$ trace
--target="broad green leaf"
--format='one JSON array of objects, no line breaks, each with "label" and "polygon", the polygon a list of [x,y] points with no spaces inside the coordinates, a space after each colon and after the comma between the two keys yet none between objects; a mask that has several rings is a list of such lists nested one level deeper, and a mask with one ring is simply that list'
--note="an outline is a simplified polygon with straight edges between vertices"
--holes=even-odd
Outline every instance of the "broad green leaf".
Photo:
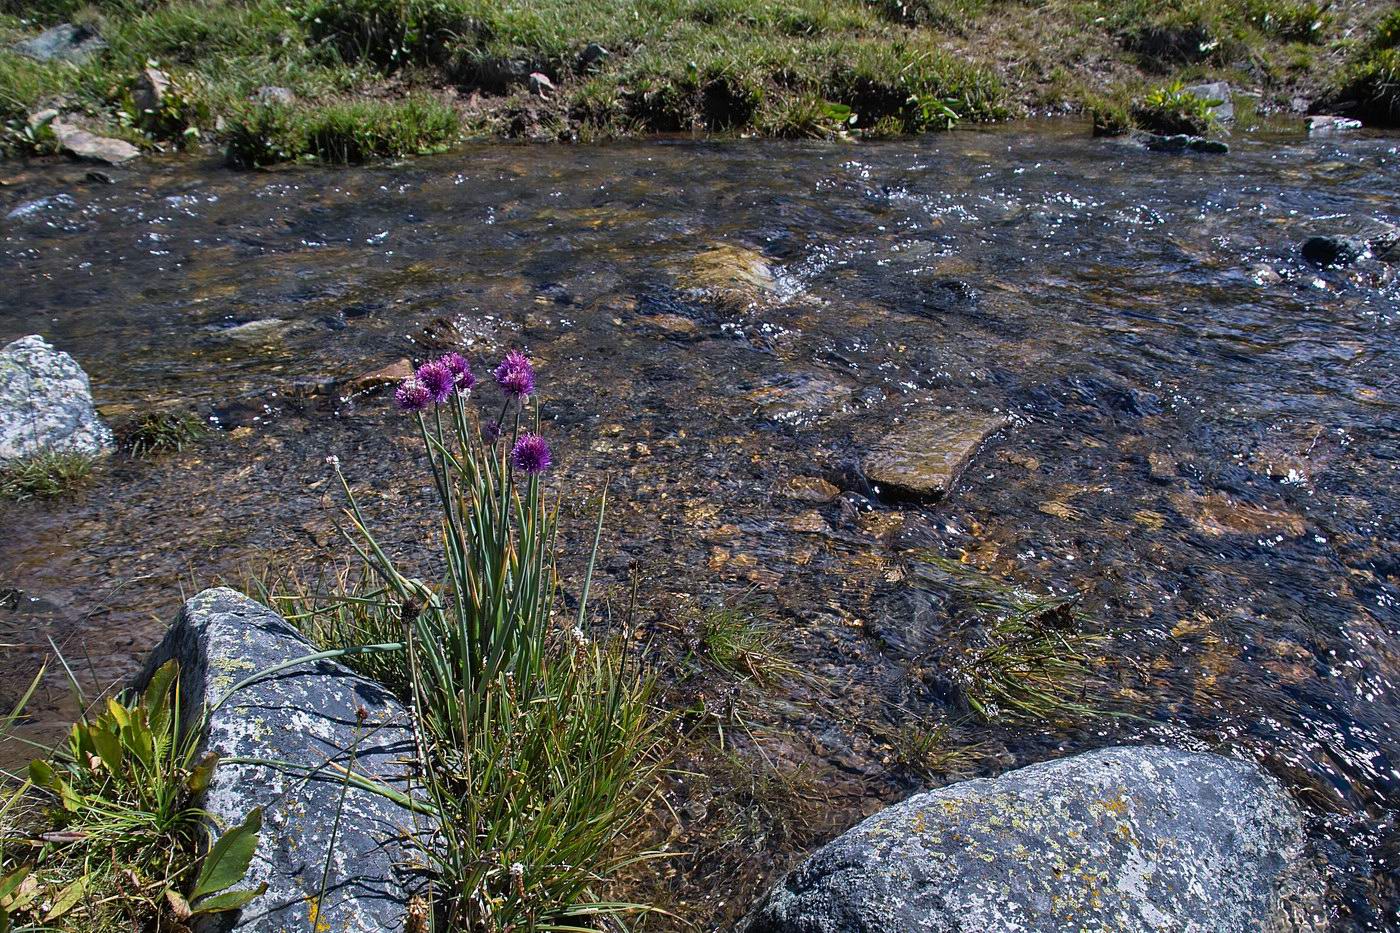
[{"label": "broad green leaf", "polygon": [[14,893],[30,872],[30,867],[24,866],[0,878],[0,900],[7,898]]},{"label": "broad green leaf", "polygon": [[96,728],[91,731],[91,737],[96,753],[111,774],[116,775],[120,774],[123,758],[123,752],[120,739],[118,735],[104,728]]},{"label": "broad green leaf", "polygon": [[61,917],[74,907],[82,898],[86,891],[87,876],[79,876],[59,893],[43,918],[46,923]]},{"label": "broad green leaf", "polygon": [[247,816],[243,823],[225,832],[213,845],[204,860],[189,899],[192,903],[204,896],[230,888],[245,876],[258,844],[262,820],[262,808],[254,808]]},{"label": "broad green leaf", "polygon": [[241,908],[267,891],[268,884],[262,883],[255,889],[227,891],[202,898],[192,908],[192,915],[217,913]]},{"label": "broad green leaf", "polygon": [[129,710],[114,698],[109,697],[107,700],[108,713],[118,725],[124,730],[130,726],[130,714]]},{"label": "broad green leaf", "polygon": [[56,775],[51,765],[43,759],[35,759],[30,761],[29,770],[30,779],[36,786],[47,789],[56,789]]},{"label": "broad green leaf", "polygon": [[209,787],[219,760],[218,754],[214,752],[208,752],[201,759],[190,774],[186,782],[187,789],[193,793],[201,793]]},{"label": "broad green leaf", "polygon": [[153,674],[143,695],[143,701],[145,706],[153,710],[165,704],[167,700],[171,685],[179,673],[178,663],[172,659],[164,664]]}]

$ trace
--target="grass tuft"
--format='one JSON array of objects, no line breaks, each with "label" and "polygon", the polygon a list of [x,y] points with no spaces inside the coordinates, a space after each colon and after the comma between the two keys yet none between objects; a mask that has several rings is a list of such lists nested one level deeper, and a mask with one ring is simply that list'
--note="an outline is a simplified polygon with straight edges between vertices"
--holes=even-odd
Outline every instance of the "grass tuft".
[{"label": "grass tuft", "polygon": [[141,458],[169,452],[177,452],[207,434],[207,427],[199,417],[192,412],[169,411],[147,413],[118,432],[121,445],[134,457]]},{"label": "grass tuft", "polygon": [[97,459],[90,454],[70,451],[47,450],[12,463],[0,469],[0,498],[20,501],[37,498],[54,498],[84,487],[91,481]]},{"label": "grass tuft", "polygon": [[1182,82],[1177,81],[1148,93],[1143,99],[1134,103],[1131,109],[1132,120],[1135,125],[1150,132],[1165,135],[1185,134],[1192,136],[1204,136],[1219,129],[1219,123],[1212,110],[1222,102],[1196,96],[1186,90]]},{"label": "grass tuft", "polygon": [[247,168],[312,158],[330,164],[359,164],[374,158],[411,156],[443,151],[456,141],[461,131],[457,111],[432,97],[421,96],[398,101],[350,101],[314,106],[295,104],[245,104],[236,109],[228,125],[227,161],[234,167]]},{"label": "grass tuft", "polygon": [[1369,39],[1358,51],[1334,96],[1346,105],[1349,111],[1367,122],[1386,125],[1400,125],[1400,10],[1396,10],[1380,21]]}]

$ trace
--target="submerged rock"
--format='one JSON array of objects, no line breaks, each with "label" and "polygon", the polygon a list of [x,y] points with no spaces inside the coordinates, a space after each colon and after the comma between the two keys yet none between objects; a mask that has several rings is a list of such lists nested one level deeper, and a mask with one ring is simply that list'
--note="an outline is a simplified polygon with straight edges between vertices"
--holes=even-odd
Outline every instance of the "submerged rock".
[{"label": "submerged rock", "polygon": [[779,291],[779,281],[766,259],[759,253],[746,247],[730,244],[721,244],[697,254],[688,267],[679,274],[677,284],[681,289],[701,293],[723,305],[747,306]]},{"label": "submerged rock", "polygon": [[[405,791],[415,750],[407,713],[383,687],[327,660],[293,666],[243,688],[218,705],[235,685],[256,673],[317,651],[276,613],[231,589],[216,587],[192,597],[151,657],[137,686],[143,685],[160,665],[173,658],[180,662],[182,709],[188,727],[197,727],[201,710],[211,708],[201,752],[214,751],[221,759],[201,804],[218,826],[236,826],[253,807],[263,807],[264,819],[257,851],[241,889],[267,883],[269,889],[234,917],[220,914],[198,930],[267,933],[305,929],[334,930],[338,933],[373,933],[406,929],[406,903],[419,884],[410,867],[416,856],[410,840],[422,819],[382,796],[344,783],[344,767]],[[317,903],[327,858],[331,869],[324,899]],[[284,763],[277,766],[232,762],[234,758]],[[334,829],[342,792],[344,804],[338,830]]]},{"label": "submerged rock", "polygon": [[1323,235],[1311,237],[1302,244],[1302,254],[1305,260],[1318,266],[1342,266],[1351,264],[1365,256],[1369,248],[1366,241],[1358,237]]},{"label": "submerged rock", "polygon": [[874,815],[817,852],[768,894],[740,928],[747,933],[1059,933],[1070,929],[1139,933],[1298,933],[1324,930],[1320,881],[1307,855],[1298,807],[1276,781],[1253,764],[1218,756],[1163,748],[1112,748],[1024,768],[996,778],[963,782],[918,795]]},{"label": "submerged rock", "polygon": [[945,413],[939,412],[918,417],[891,432],[880,445],[863,459],[861,467],[865,479],[885,498],[907,498],[938,501],[950,491],[988,437],[1006,424],[1003,416],[978,413]]},{"label": "submerged rock", "polygon": [[13,341],[0,351],[0,465],[48,450],[77,452],[97,455],[109,452],[114,446],[113,433],[97,416],[91,395],[89,378],[71,356],[54,348],[37,334]]},{"label": "submerged rock", "polygon": [[1186,134],[1162,135],[1144,132],[1138,132],[1134,138],[1148,149],[1153,151],[1168,152],[1229,153],[1229,146],[1224,142]]},{"label": "submerged rock", "polygon": [[77,26],[70,23],[62,23],[49,28],[35,37],[14,44],[11,49],[18,54],[43,62],[58,61],[80,64],[108,46],[96,31],[88,26]]}]

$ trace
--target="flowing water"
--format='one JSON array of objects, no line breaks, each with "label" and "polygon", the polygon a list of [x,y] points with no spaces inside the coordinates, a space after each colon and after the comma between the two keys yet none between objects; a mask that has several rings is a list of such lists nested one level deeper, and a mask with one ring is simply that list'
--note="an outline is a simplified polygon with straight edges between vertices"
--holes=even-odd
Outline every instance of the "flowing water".
[{"label": "flowing water", "polygon": [[[1151,155],[1061,125],[999,127],[875,145],[671,141],[583,148],[490,146],[394,166],[242,173],[187,163],[124,170],[107,186],[69,165],[16,169],[0,193],[0,342],[40,332],[86,366],[101,410],[115,422],[155,406],[191,407],[218,429],[180,453],[146,460],[116,457],[90,489],[54,503],[0,504],[0,634],[6,706],[56,642],[85,686],[103,686],[129,674],[190,591],[268,565],[313,578],[343,557],[326,457],[335,454],[392,546],[409,554],[433,533],[413,432],[380,391],[356,390],[347,377],[454,343],[481,361],[520,345],[537,357],[573,555],[605,481],[613,496],[601,575],[619,599],[631,574],[641,579],[641,620],[663,658],[684,652],[676,609],[695,599],[743,601],[774,618],[804,676],[748,692],[745,746],[807,776],[826,818],[809,838],[761,840],[752,856],[769,876],[807,846],[919,784],[891,763],[889,735],[907,721],[950,718],[971,775],[1122,741],[1167,742],[1254,758],[1286,782],[1306,808],[1341,930],[1399,929],[1400,697],[1400,290],[1394,266],[1374,260],[1322,273],[1297,258],[1306,234],[1399,219],[1400,144],[1379,134],[1311,141],[1285,131],[1242,136],[1227,157]],[[959,560],[991,584],[1076,594],[1102,644],[1096,705],[1124,714],[1054,723],[958,719],[947,677],[969,634],[948,575],[928,558]],[[891,426],[927,410],[1008,417],[943,503],[889,504],[867,496],[853,465]],[[49,740],[71,713],[61,678],[51,676],[22,731]],[[708,904],[708,916],[732,915],[742,904]]]}]

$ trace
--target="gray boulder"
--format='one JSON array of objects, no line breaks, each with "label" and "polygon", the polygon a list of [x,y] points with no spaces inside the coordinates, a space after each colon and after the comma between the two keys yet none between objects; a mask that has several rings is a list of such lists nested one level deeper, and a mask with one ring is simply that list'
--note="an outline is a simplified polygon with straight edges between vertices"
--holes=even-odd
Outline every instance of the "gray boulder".
[{"label": "gray boulder", "polygon": [[42,62],[59,61],[81,63],[108,46],[96,31],[90,27],[64,23],[49,28],[37,36],[17,43],[11,47],[14,52]]},{"label": "gray boulder", "polygon": [[1291,933],[1327,930],[1320,899],[1321,883],[1306,854],[1299,810],[1282,788],[1255,765],[1223,757],[1161,748],[1112,748],[1024,768],[993,779],[967,781],[914,796],[871,817],[820,850],[771,891],[740,927],[747,933],[1058,933],[1069,930],[1102,933]]},{"label": "gray boulder", "polygon": [[[383,687],[327,660],[295,665],[243,688],[218,705],[234,686],[249,676],[317,651],[280,615],[233,590],[216,587],[193,596],[149,660],[137,684],[142,687],[159,666],[173,657],[181,664],[181,695],[188,728],[197,728],[200,709],[212,708],[200,751],[216,751],[221,759],[202,805],[220,827],[236,825],[255,807],[264,807],[264,821],[257,851],[242,888],[267,883],[267,891],[237,914],[220,914],[198,932],[235,930],[258,933],[319,929],[348,933],[406,929],[407,901],[421,883],[412,839],[424,820],[380,795],[354,787],[348,789],[334,846],[330,842],[347,767],[405,791],[415,750],[407,713]],[[331,869],[325,897],[316,903],[327,858]],[[234,758],[286,763],[277,765],[235,763]],[[307,924],[314,906],[317,923]]]},{"label": "gray boulder", "polygon": [[1228,82],[1219,81],[1188,86],[1184,88],[1185,92],[1203,100],[1219,101],[1211,110],[1213,116],[1220,121],[1231,121],[1234,116],[1233,98],[1231,87]]},{"label": "gray boulder", "polygon": [[114,445],[112,432],[98,417],[93,404],[88,376],[69,354],[55,349],[40,336],[33,335],[15,340],[0,350],[0,465],[48,451],[78,452],[99,455],[110,451]]}]

